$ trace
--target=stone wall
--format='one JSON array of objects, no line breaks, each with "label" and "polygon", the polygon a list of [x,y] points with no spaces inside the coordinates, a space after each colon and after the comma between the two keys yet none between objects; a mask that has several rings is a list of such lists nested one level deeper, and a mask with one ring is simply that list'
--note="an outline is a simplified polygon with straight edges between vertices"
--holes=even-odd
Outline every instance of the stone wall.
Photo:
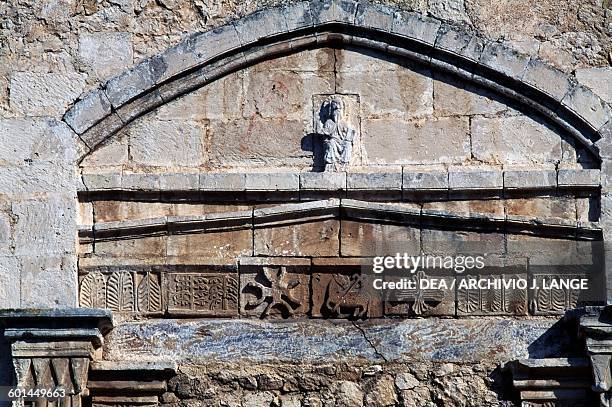
[{"label": "stone wall", "polygon": [[[116,287],[130,287],[117,268],[133,273],[132,290],[154,285],[143,265],[167,266],[170,258],[181,264],[223,259],[235,263],[236,256],[357,256],[358,247],[376,235],[391,241],[399,236],[424,244],[442,235],[458,240],[480,236],[462,229],[444,232],[443,221],[492,226],[497,234],[486,234],[505,248],[516,233],[522,239],[551,237],[601,239],[608,221],[606,165],[601,168],[596,153],[608,154],[606,146],[580,142],[574,133],[513,99],[390,53],[344,44],[348,37],[315,46],[238,69],[202,88],[178,90],[183,96],[169,103],[160,98],[137,103],[164,104],[125,126],[123,120],[135,112],[123,106],[134,90],[121,86],[112,99],[89,108],[93,122],[73,122],[89,95],[112,94],[107,80],[167,50],[166,58],[197,34],[284,1],[113,1],[65,0],[41,2],[11,0],[0,5],[0,308],[89,306],[115,309],[120,320],[146,318],[140,325],[120,324],[104,349],[108,360],[129,359],[131,355],[180,358],[180,374],[170,382],[163,403],[179,405],[495,405],[497,399],[510,400],[499,365],[514,358],[565,356],[572,348],[556,328],[557,317],[522,315],[518,318],[409,320],[393,331],[394,320],[375,321],[369,329],[343,320],[340,328],[331,320],[324,335],[304,336],[313,325],[258,326],[257,319],[240,321],[215,344],[208,339],[217,326],[182,327],[177,321],[156,331],[159,314],[137,315],[122,312],[141,310],[140,295],[108,305],[108,294],[83,295],[83,282],[93,267]],[[566,85],[578,81],[610,104],[612,11],[609,1],[563,2],[451,0],[388,1],[388,5],[443,21],[521,52],[496,61],[498,43],[489,43],[482,68],[512,76],[517,65],[537,56],[571,76],[560,80]],[[313,138],[322,95],[343,93],[350,122],[357,128],[356,166],[324,180],[308,172],[318,153]],[[331,205],[336,214],[321,223],[255,227],[256,211],[266,222],[280,213],[300,212],[309,200],[361,200]],[[603,132],[610,115],[602,103],[590,109],[588,93],[580,93],[567,104]],[[255,352],[271,352],[289,338],[294,345],[287,353],[289,360],[255,360],[252,366],[234,364],[254,339],[259,345]],[[90,154],[82,133],[104,115],[119,133]],[[217,244],[208,235],[167,233],[175,227],[215,228],[219,222],[244,223],[244,216],[252,223],[237,231],[213,231]],[[309,344],[312,355],[325,354],[330,364],[311,360],[295,365],[304,338],[320,338]],[[230,340],[237,333],[245,335],[236,352],[219,365],[201,362],[237,345]],[[426,228],[387,224],[390,217],[431,222]],[[412,329],[427,337],[419,349],[405,343]],[[8,359],[0,367],[0,383],[12,381]],[[476,356],[470,348],[481,327],[485,332]],[[451,325],[456,337],[437,335],[441,325]],[[559,105],[566,92],[549,84]],[[146,342],[150,333],[161,334],[162,344]],[[153,311],[168,312],[167,302],[160,302]],[[366,214],[360,219],[343,217],[344,212]],[[576,304],[571,301],[552,313],[559,314]],[[298,209],[275,207],[295,200]],[[324,341],[336,342],[332,352],[325,351]],[[422,353],[414,360],[405,356],[408,350]],[[514,341],[503,333],[513,332],[521,339]],[[493,353],[481,353],[494,341]],[[163,335],[177,331],[171,342]],[[444,348],[452,337],[456,347]],[[600,186],[604,195],[600,212]],[[444,316],[457,316],[454,308]]]}]

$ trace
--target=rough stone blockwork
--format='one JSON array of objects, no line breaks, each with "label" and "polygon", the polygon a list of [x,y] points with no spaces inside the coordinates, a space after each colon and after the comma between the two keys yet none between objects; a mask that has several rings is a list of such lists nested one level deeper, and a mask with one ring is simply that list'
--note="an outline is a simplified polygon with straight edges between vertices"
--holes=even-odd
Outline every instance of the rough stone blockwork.
[{"label": "rough stone blockwork", "polygon": [[[0,317],[0,384],[68,388],[65,405],[356,406],[573,405],[611,402],[609,308],[600,307],[572,310],[583,303],[575,290],[504,290],[500,295],[484,290],[408,291],[401,302],[369,290],[370,276],[361,273],[362,258],[397,249],[393,242],[407,242],[406,250],[450,251],[457,243],[475,242],[490,253],[524,259],[510,263],[501,256],[486,275],[505,273],[547,281],[555,270],[545,266],[552,258],[567,276],[581,276],[594,252],[576,248],[576,242],[610,241],[612,206],[609,177],[612,159],[610,2],[442,0],[184,1],[25,0],[0,2],[0,308],[11,308]],[[119,322],[109,335],[111,313]],[[599,284],[612,299],[611,284]]]}]

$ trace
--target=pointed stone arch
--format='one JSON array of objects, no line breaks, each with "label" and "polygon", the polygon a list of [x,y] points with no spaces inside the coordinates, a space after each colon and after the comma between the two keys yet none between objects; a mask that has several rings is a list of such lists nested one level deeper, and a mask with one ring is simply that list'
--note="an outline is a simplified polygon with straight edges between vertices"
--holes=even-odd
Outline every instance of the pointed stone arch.
[{"label": "pointed stone arch", "polygon": [[611,131],[610,115],[611,108],[590,90],[580,85],[570,76],[533,57],[519,53],[501,43],[488,41],[471,32],[419,14],[399,11],[386,6],[349,0],[324,0],[298,3],[263,10],[210,31],[192,35],[163,53],[147,59],[131,69],[109,80],[100,88],[82,96],[64,116],[64,120],[79,135],[85,146],[81,159],[135,119],[158,107],[230,73],[268,59],[313,47],[347,44],[371,49],[424,64],[438,70],[451,73],[464,80],[492,90],[539,114],[575,139],[600,160],[599,142]]}]

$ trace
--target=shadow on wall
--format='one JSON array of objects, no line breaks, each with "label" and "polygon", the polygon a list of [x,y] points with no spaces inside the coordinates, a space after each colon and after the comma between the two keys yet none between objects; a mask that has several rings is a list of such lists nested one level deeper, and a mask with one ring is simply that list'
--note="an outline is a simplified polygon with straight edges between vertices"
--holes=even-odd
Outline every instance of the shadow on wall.
[{"label": "shadow on wall", "polygon": [[583,340],[579,340],[579,315],[578,310],[571,310],[551,327],[542,335],[528,346],[529,357],[534,359],[553,358],[585,357]]}]

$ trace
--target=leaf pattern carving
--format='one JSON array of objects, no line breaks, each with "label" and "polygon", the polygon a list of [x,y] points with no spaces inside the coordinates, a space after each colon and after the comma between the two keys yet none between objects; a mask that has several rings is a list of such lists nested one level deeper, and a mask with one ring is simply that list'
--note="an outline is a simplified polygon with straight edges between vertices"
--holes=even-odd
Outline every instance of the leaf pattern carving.
[{"label": "leaf pattern carving", "polygon": [[79,298],[81,307],[96,308],[106,308],[106,282],[104,276],[98,272],[93,272],[85,276],[81,283]]},{"label": "leaf pattern carving", "polygon": [[161,290],[160,285],[156,276],[150,273],[147,273],[138,286],[138,308],[140,312],[157,312],[161,311]]},{"label": "leaf pattern carving", "polygon": [[131,273],[127,272],[113,272],[109,278],[107,286],[107,308],[111,310],[120,312],[123,311],[134,311],[135,300],[133,279]]}]

